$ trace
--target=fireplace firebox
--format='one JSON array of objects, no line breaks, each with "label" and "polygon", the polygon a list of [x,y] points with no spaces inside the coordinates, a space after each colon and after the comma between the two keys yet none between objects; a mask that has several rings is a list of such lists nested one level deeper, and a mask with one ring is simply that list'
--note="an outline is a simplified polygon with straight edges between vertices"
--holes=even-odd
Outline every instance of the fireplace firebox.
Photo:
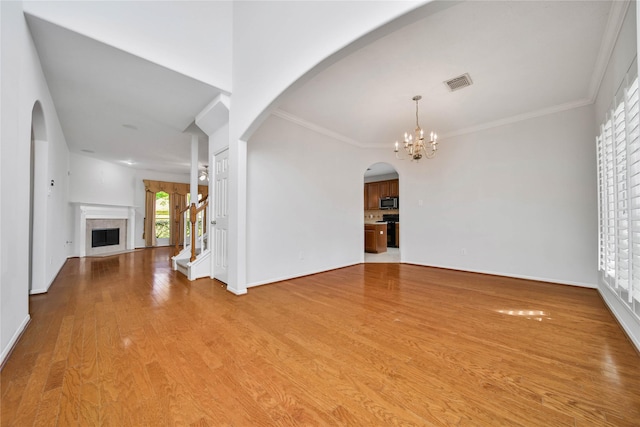
[{"label": "fireplace firebox", "polygon": [[120,229],[118,228],[110,228],[108,229],[93,229],[92,234],[91,247],[93,248],[97,247],[119,245]]}]

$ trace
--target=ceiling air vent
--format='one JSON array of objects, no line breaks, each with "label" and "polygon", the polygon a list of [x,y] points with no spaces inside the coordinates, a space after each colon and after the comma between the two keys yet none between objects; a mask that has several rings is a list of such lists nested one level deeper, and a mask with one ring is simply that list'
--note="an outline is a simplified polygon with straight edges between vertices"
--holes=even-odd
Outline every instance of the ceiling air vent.
[{"label": "ceiling air vent", "polygon": [[471,85],[473,83],[468,73],[463,74],[463,75],[456,77],[444,82],[451,92],[458,90]]}]

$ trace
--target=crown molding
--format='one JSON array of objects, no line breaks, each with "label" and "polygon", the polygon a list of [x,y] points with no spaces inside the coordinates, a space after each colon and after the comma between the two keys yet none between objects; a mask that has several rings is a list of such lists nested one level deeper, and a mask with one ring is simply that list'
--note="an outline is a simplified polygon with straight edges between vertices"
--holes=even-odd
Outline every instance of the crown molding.
[{"label": "crown molding", "polygon": [[[565,111],[593,104],[593,100],[586,98],[575,101],[505,118],[445,133],[438,136],[440,141],[451,138],[480,131],[503,126],[510,124]],[[278,109],[271,114],[313,131],[360,148],[366,148],[370,149],[379,148],[389,148],[394,144],[363,144],[357,141],[308,121],[285,111]]]},{"label": "crown molding", "polygon": [[593,100],[586,98],[534,111],[513,116],[486,123],[457,130],[440,135],[438,139],[444,140],[445,139],[467,134],[498,127],[535,118],[557,113],[593,104]]},{"label": "crown molding", "polygon": [[612,1],[608,19],[602,39],[597,58],[595,63],[589,88],[589,99],[594,103],[597,96],[618,38],[627,12],[631,3],[631,0],[624,0],[620,1]]},{"label": "crown molding", "polygon": [[271,114],[318,133],[360,148],[369,148],[370,146],[361,143],[355,140],[308,121],[290,113],[277,108]]}]

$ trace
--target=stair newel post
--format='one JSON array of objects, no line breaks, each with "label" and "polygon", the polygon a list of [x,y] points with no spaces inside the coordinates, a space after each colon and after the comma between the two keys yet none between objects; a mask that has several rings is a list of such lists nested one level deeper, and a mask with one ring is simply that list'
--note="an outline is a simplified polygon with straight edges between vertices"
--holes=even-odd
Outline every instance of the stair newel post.
[{"label": "stair newel post", "polygon": [[175,223],[176,223],[174,228],[177,232],[178,236],[174,236],[175,241],[175,245],[174,256],[178,255],[180,251],[179,249],[180,235],[181,231],[179,228],[180,218],[181,214],[179,205],[175,205],[175,212],[174,219]]},{"label": "stair newel post", "polygon": [[190,261],[192,262],[196,260],[196,237],[197,229],[196,231],[197,211],[196,204],[192,202],[190,209],[191,234],[191,256]]}]

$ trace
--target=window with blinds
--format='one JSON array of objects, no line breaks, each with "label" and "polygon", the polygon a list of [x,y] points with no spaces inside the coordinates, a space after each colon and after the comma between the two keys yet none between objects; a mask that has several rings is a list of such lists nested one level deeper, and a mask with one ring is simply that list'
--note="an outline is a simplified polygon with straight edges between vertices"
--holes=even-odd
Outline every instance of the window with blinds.
[{"label": "window with blinds", "polygon": [[605,121],[600,127],[600,133],[596,139],[597,149],[599,225],[599,267],[608,286],[631,307],[636,314],[640,313],[640,126],[638,82],[637,76],[615,99],[614,108],[608,113]]}]

